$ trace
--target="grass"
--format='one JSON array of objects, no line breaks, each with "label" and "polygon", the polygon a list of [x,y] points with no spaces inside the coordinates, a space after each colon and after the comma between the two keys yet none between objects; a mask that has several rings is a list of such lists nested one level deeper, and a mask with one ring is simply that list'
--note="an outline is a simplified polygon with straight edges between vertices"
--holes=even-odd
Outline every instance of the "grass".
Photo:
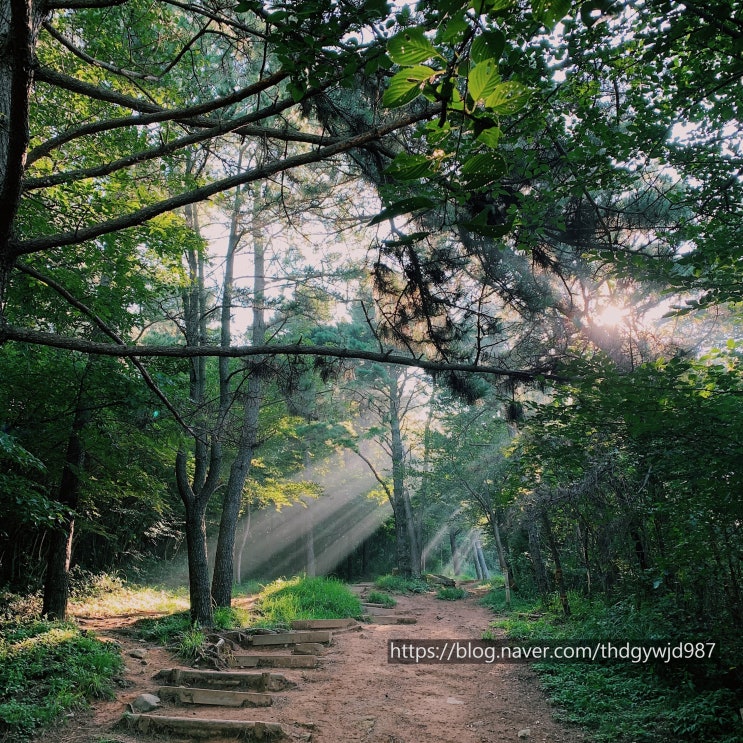
[{"label": "grass", "polygon": [[397,602],[390,594],[382,591],[370,591],[367,598],[368,602],[374,604],[379,604],[385,607],[390,608],[396,606]]},{"label": "grass", "polygon": [[256,622],[260,626],[285,626],[295,619],[327,619],[353,617],[358,618],[363,614],[360,599],[350,591],[346,585],[338,580],[320,577],[297,577],[288,580],[280,579],[264,587],[258,597],[257,608],[261,618]]},{"label": "grass", "polygon": [[466,597],[466,592],[464,589],[457,587],[442,587],[437,590],[436,598],[442,600],[453,601],[460,600]]},{"label": "grass", "polygon": [[409,592],[416,593],[424,593],[429,590],[429,586],[425,580],[418,578],[410,578],[398,575],[385,575],[377,578],[374,583],[375,587],[392,593],[405,593]]},{"label": "grass", "polygon": [[[216,608],[214,614],[214,625],[216,629],[226,629],[260,627],[265,628],[285,628],[295,619],[360,617],[362,613],[360,600],[341,582],[333,579],[297,577],[290,579],[279,579],[263,587],[251,612],[238,608]],[[171,648],[184,657],[191,658],[196,656],[207,638],[202,628],[192,626],[188,612],[180,612],[161,617],[141,620],[136,623],[137,634],[144,639]]]},{"label": "grass", "polygon": [[86,707],[92,699],[113,698],[114,682],[124,666],[118,648],[114,643],[101,641],[70,623],[50,622],[39,620],[12,620],[0,623],[0,739],[22,741],[71,711]]},{"label": "grass", "polygon": [[[582,726],[596,743],[664,743],[672,739],[675,743],[731,743],[740,740],[741,723],[737,711],[743,704],[743,695],[736,688],[735,674],[742,655],[740,641],[731,638],[725,658],[720,661],[683,664],[614,662],[569,663],[536,663],[534,667],[559,719]],[[546,606],[539,602],[517,598],[518,608],[493,622],[491,626],[505,631],[509,638],[519,641],[561,640],[587,642],[611,640],[618,643],[633,642],[639,645],[650,640],[689,641],[693,635],[692,618],[682,619],[674,607],[661,602],[638,609],[632,602],[623,602],[609,606],[577,595],[570,595],[573,616],[566,620],[556,603]],[[497,590],[483,602],[502,611],[502,590]],[[707,638],[713,637],[713,631],[706,629]]]}]

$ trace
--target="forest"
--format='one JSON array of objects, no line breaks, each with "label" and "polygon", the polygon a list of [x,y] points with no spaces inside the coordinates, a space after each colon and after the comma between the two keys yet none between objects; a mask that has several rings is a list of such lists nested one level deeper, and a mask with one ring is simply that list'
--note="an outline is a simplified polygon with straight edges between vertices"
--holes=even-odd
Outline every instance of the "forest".
[{"label": "forest", "polygon": [[12,620],[11,599],[36,596],[38,616],[64,621],[75,586],[105,572],[135,581],[178,580],[187,585],[190,623],[209,628],[241,583],[303,573],[352,580],[390,573],[415,580],[428,573],[498,579],[501,610],[536,601],[565,623],[600,605],[606,635],[659,622],[660,637],[715,639],[722,648],[714,664],[678,679],[716,711],[675,740],[721,740],[740,724],[743,599],[743,401],[741,314],[743,303],[743,5],[737,0],[446,0],[412,3],[359,0],[0,0],[0,609]]}]

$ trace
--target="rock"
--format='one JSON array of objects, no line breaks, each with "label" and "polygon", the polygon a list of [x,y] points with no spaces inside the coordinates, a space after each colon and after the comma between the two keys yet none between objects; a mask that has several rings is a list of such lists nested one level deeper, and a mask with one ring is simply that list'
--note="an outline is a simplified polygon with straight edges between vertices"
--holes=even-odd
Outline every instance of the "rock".
[{"label": "rock", "polygon": [[161,701],[159,697],[155,695],[146,693],[140,695],[133,701],[131,705],[134,711],[139,712],[149,712],[155,709],[161,705]]},{"label": "rock", "polygon": [[530,737],[531,733],[530,728],[526,728],[521,730],[518,732],[518,738],[521,739],[527,739]]},{"label": "rock", "polygon": [[138,659],[146,659],[147,655],[146,651],[138,648],[133,650],[129,652],[129,656]]}]

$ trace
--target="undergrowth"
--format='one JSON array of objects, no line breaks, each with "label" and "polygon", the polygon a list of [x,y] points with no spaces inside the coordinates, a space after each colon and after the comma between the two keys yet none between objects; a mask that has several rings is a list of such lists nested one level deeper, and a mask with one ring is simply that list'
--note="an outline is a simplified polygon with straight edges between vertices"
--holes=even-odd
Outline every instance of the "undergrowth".
[{"label": "undergrowth", "polygon": [[[559,719],[582,726],[596,743],[734,743],[743,739],[743,725],[738,711],[743,705],[741,689],[741,665],[743,646],[739,637],[730,636],[718,646],[718,654],[710,660],[667,663],[659,661],[642,664],[629,661],[612,661],[535,663],[534,667]],[[660,600],[640,608],[630,599],[610,606],[575,594],[569,596],[572,616],[566,619],[556,602],[548,605],[519,598],[514,599],[512,609],[491,625],[504,631],[510,639],[537,644],[541,641],[581,643],[610,642],[619,646],[632,642],[636,647],[654,640],[675,643],[699,640],[721,640],[722,636],[708,628],[695,627],[693,618],[683,616],[671,601]],[[495,590],[486,596],[483,603],[503,613],[503,590]]]},{"label": "undergrowth", "polygon": [[256,626],[266,626],[287,625],[294,619],[328,619],[352,617],[359,618],[363,614],[360,599],[350,591],[344,583],[334,579],[319,577],[297,577],[288,580],[280,579],[264,587],[258,597],[257,608],[261,618],[256,622]]},{"label": "undergrowth", "polygon": [[387,608],[393,608],[398,602],[388,593],[381,591],[370,591],[367,598],[369,603],[382,605]]},{"label": "undergrowth", "polygon": [[441,600],[454,601],[462,599],[467,595],[465,590],[461,588],[444,586],[444,587],[439,588],[436,594],[436,598]]},{"label": "undergrowth", "polygon": [[424,593],[429,590],[429,586],[425,580],[418,578],[411,578],[398,575],[384,575],[378,577],[374,583],[375,587],[393,593],[404,593],[408,592],[417,593]]},{"label": "undergrowth", "polygon": [[119,648],[113,643],[101,641],[70,623],[36,620],[9,620],[0,624],[0,740],[24,741],[40,728],[50,724],[70,711],[86,707],[91,699],[113,698],[114,681],[123,668]]}]

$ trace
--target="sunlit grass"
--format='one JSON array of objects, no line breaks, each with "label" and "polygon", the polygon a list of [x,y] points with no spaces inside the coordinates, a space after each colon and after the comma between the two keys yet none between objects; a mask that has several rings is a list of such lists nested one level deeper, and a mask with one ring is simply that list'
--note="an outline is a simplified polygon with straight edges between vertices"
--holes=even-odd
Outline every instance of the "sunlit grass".
[{"label": "sunlit grass", "polygon": [[362,611],[360,599],[350,591],[345,584],[337,580],[319,577],[308,578],[304,577],[296,577],[288,580],[280,579],[266,586],[258,597],[259,624],[263,626],[286,625],[294,619],[325,619],[355,617],[361,617]]},{"label": "sunlit grass", "polygon": [[89,597],[82,600],[73,600],[69,607],[70,614],[76,617],[107,617],[136,614],[159,613],[167,614],[187,610],[189,606],[188,590],[186,588],[170,589],[132,585],[123,585],[103,594]]}]

